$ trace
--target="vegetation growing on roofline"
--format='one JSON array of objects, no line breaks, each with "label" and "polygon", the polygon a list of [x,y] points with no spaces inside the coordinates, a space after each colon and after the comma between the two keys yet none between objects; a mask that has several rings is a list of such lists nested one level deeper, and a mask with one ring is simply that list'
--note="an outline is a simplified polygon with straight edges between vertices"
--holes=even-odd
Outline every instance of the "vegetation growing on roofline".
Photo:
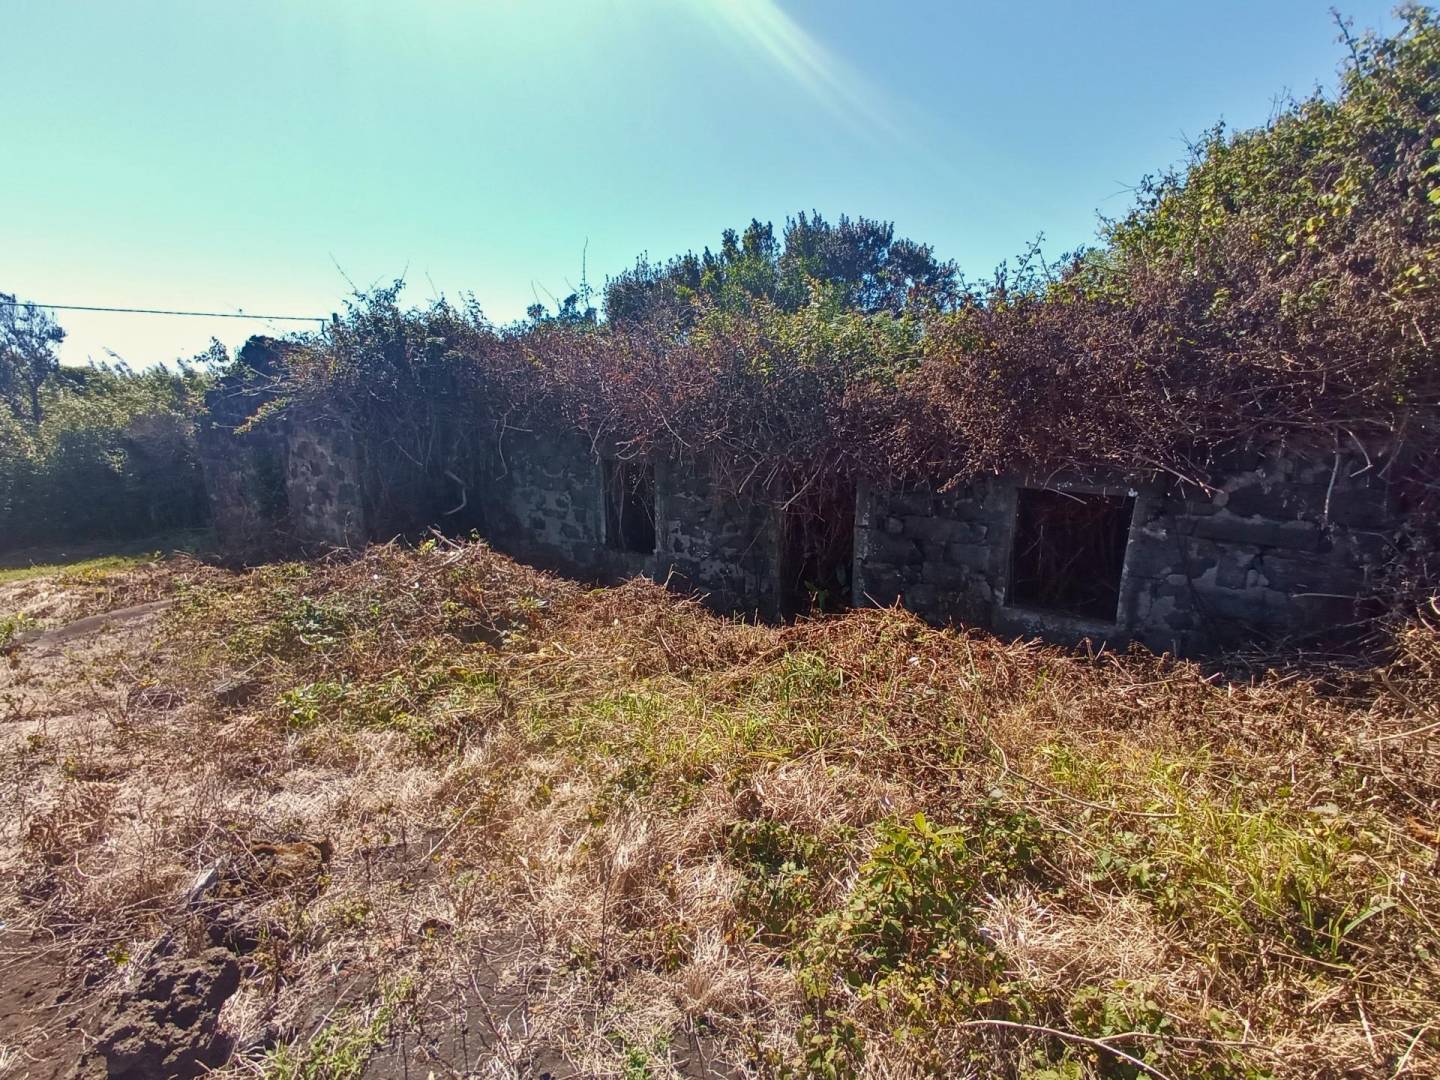
[{"label": "vegetation growing on roofline", "polygon": [[725,233],[719,253],[687,254],[660,266],[644,260],[606,284],[603,321],[580,294],[511,328],[494,328],[471,306],[400,312],[393,289],[362,297],[344,324],[316,341],[294,390],[320,396],[348,393],[392,406],[445,382],[437,401],[414,402],[425,411],[481,404],[497,415],[558,417],[594,435],[632,446],[715,452],[749,472],[810,475],[836,469],[958,478],[992,470],[1099,464],[1165,469],[1200,479],[1210,454],[1238,444],[1302,438],[1325,447],[1380,440],[1430,452],[1440,389],[1434,350],[1440,339],[1440,119],[1440,22],[1432,9],[1410,5],[1395,36],[1351,38],[1339,94],[1289,102],[1265,127],[1232,135],[1219,127],[1198,142],[1185,166],[1145,181],[1135,210],[1104,227],[1101,245],[1051,265],[1034,252],[982,282],[965,283],[926,246],[895,238],[889,225],[798,215],[777,241],[769,224]]},{"label": "vegetation growing on roofline", "polygon": [[1105,227],[1103,247],[1076,256],[1053,274],[1034,261],[970,294],[957,314],[932,323],[927,367],[918,382],[935,406],[925,430],[942,441],[967,443],[961,465],[993,467],[1007,458],[1094,460],[1195,470],[1197,453],[1246,440],[1303,434],[1323,445],[1381,438],[1432,452],[1440,376],[1434,357],[1440,341],[1440,29],[1434,10],[1412,4],[1400,10],[1405,24],[1396,36],[1351,38],[1339,95],[1290,102],[1263,128],[1231,135],[1219,126],[1197,142],[1185,167],[1145,180],[1136,209]]},{"label": "vegetation growing on roofline", "polygon": [[[838,489],[865,475],[946,484],[993,472],[1115,468],[1163,473],[1203,485],[1234,450],[1296,448],[1319,454],[1357,449],[1402,483],[1412,520],[1425,521],[1434,502],[1440,403],[1440,263],[1440,18],[1432,8],[1407,6],[1396,35],[1350,37],[1339,93],[1288,102],[1266,126],[1232,135],[1219,127],[1198,141],[1185,165],[1144,181],[1136,208],[1104,227],[1101,244],[1051,264],[1035,249],[982,282],[966,282],[929,250],[870,220],[798,215],[777,239],[768,224],[726,233],[718,251],[637,266],[606,283],[604,319],[581,293],[514,326],[491,325],[473,303],[402,310],[396,287],[358,297],[346,318],[293,354],[281,409],[289,404],[351,419],[367,462],[373,501],[440,485],[447,474],[474,475],[481,440],[495,444],[506,427],[575,429],[622,453],[704,455],[736,490],[765,491],[818,520]],[[1409,538],[1410,580],[1429,580],[1425,540]]]}]

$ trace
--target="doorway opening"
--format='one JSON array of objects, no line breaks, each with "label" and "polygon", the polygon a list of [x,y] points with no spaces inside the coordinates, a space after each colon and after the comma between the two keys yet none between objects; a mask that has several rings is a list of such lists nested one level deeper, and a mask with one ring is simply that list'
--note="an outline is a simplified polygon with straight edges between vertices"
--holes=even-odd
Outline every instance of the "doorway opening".
[{"label": "doorway opening", "polygon": [[655,472],[653,464],[639,461],[609,460],[602,462],[603,474],[602,478],[605,509],[605,545],[614,550],[651,555],[656,551],[655,492]]},{"label": "doorway opening", "polygon": [[783,522],[782,611],[788,617],[847,611],[852,605],[852,587],[856,494],[854,484],[839,482],[820,500],[807,509],[786,511]]}]

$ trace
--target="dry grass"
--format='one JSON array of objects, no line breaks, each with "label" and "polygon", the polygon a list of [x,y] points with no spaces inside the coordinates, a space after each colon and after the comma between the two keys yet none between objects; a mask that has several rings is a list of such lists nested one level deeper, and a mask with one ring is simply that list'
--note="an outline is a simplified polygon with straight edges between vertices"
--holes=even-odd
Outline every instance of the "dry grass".
[{"label": "dry grass", "polygon": [[[478,545],[380,548],[348,563],[275,566],[183,585],[155,649],[113,667],[84,726],[6,743],[1,919],[60,935],[102,998],[162,939],[192,947],[217,934],[244,953],[247,978],[223,1015],[239,1046],[230,1073],[309,1077],[399,1073],[401,1060],[439,1075],[853,1075],[1275,1077],[1434,1075],[1440,1068],[1440,890],[1435,883],[1440,741],[1440,635],[1420,622],[1398,635],[1394,662],[1362,673],[1288,672],[1241,684],[1146,654],[1094,657],[929,628],[901,612],[868,611],[776,629],[720,619],[643,581],[592,592],[519,566]],[[222,884],[199,905],[182,899],[197,873],[214,866]],[[250,681],[218,700],[211,690],[224,680]]]}]

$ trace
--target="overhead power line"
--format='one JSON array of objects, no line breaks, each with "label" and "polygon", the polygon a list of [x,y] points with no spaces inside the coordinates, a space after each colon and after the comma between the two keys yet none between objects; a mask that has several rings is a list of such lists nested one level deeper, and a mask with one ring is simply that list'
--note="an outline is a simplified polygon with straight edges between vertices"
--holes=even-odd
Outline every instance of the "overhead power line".
[{"label": "overhead power line", "polygon": [[17,299],[13,300],[0,300],[0,304],[7,306],[30,306],[56,310],[143,314],[176,316],[240,318],[265,321],[326,322],[327,318],[235,312],[211,312],[80,305],[54,304]]}]

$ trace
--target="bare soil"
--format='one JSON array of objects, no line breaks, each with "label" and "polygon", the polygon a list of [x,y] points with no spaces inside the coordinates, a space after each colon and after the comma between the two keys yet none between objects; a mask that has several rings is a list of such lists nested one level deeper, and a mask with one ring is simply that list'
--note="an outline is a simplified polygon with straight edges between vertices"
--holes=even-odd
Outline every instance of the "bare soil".
[{"label": "bare soil", "polygon": [[[81,745],[96,739],[135,694],[154,644],[160,614],[174,602],[173,595],[129,604],[130,599],[169,591],[177,565],[153,562],[113,573],[71,575],[62,570],[0,584],[0,613],[24,613],[35,627],[16,635],[0,658],[0,763],[19,800],[0,824],[0,998],[0,1075],[40,1079],[74,1077],[106,1025],[105,998],[116,990],[112,962],[85,943],[67,940],[64,926],[44,925],[34,910],[51,888],[45,874],[19,855],[27,836],[22,824],[36,798],[43,800],[57,778],[45,776],[45,747],[61,743]],[[102,759],[71,763],[70,776],[103,792],[110,775]]]},{"label": "bare soil", "polygon": [[85,1030],[94,1023],[94,1008],[75,1003],[84,1000],[84,974],[73,969],[69,950],[55,943],[7,932],[0,936],[0,1053],[0,1076],[27,1077],[36,1080],[70,1080],[86,1048]]}]

